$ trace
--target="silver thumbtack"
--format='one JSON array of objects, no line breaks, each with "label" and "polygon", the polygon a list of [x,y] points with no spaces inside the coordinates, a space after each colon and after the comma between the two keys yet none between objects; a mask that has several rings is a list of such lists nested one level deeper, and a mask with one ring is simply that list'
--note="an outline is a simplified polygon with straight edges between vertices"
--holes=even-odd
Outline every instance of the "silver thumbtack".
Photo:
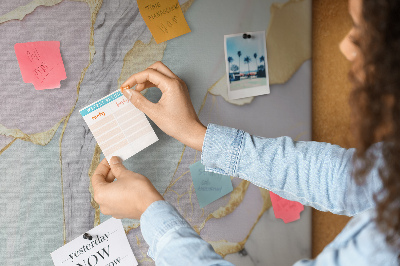
[{"label": "silver thumbtack", "polygon": [[84,240],[85,239],[92,240],[93,236],[89,235],[91,234],[85,233],[83,235]]}]

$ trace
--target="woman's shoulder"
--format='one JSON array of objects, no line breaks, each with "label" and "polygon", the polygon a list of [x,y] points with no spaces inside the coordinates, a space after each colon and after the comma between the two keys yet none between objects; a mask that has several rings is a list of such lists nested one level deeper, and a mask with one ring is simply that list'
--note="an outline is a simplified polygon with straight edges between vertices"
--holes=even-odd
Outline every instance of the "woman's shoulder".
[{"label": "woman's shoulder", "polygon": [[[376,210],[372,208],[357,215],[351,219],[339,235],[335,238],[336,239],[325,248],[328,253],[335,253],[339,256],[343,263],[348,262],[365,262],[365,265],[398,265],[397,259],[399,255],[399,252],[393,248],[386,242],[385,235],[380,230],[375,220],[376,216]],[[351,253],[351,257],[347,256]]]}]

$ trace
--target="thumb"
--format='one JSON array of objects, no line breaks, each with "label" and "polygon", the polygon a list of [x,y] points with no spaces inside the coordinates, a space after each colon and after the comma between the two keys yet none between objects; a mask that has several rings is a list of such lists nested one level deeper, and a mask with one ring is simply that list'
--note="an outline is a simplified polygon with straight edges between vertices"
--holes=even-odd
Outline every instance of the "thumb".
[{"label": "thumb", "polygon": [[108,184],[108,183],[106,180],[106,178],[110,170],[109,164],[108,163],[106,159],[103,159],[98,166],[95,171],[91,179],[92,185],[94,190],[97,190],[97,188]]},{"label": "thumb", "polygon": [[147,115],[151,111],[153,106],[154,106],[154,103],[151,102],[139,92],[132,89],[125,89],[123,92],[124,96],[129,99],[132,104],[137,108],[143,112]]},{"label": "thumb", "polygon": [[113,156],[110,160],[110,167],[112,172],[117,179],[122,177],[122,173],[127,170],[123,164],[122,165],[122,160],[118,157],[117,156]]}]

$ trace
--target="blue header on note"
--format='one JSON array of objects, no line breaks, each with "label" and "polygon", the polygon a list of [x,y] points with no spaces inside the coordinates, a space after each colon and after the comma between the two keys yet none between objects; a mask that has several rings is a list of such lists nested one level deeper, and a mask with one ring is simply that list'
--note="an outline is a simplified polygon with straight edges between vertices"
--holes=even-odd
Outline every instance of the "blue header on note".
[{"label": "blue header on note", "polygon": [[80,113],[83,116],[85,116],[92,112],[109,103],[122,96],[124,95],[119,91],[117,91],[89,106],[81,110]]}]

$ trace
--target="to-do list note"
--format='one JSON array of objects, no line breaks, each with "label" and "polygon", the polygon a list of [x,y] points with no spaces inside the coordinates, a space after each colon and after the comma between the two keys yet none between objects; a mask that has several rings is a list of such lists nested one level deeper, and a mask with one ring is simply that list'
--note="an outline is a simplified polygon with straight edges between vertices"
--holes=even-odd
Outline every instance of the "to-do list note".
[{"label": "to-do list note", "polygon": [[108,162],[112,156],[119,156],[123,161],[127,159],[157,141],[158,139],[155,133],[145,115],[138,109],[119,91],[115,91],[96,102],[80,110],[80,113],[91,130]]}]

